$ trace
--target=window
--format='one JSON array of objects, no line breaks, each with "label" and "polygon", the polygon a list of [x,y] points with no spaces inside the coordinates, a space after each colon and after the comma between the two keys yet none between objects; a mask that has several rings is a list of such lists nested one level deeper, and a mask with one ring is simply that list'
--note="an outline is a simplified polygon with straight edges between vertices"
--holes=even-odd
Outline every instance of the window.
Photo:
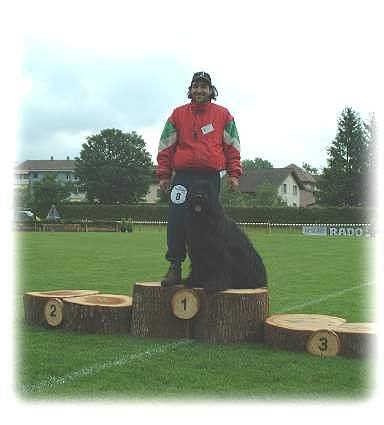
[{"label": "window", "polygon": [[38,178],[38,173],[36,172],[31,173],[33,174],[33,178],[36,179]]},{"label": "window", "polygon": [[297,196],[297,186],[295,185],[293,185],[293,195]]},{"label": "window", "polygon": [[287,184],[283,184],[283,193],[286,194],[287,192]]}]

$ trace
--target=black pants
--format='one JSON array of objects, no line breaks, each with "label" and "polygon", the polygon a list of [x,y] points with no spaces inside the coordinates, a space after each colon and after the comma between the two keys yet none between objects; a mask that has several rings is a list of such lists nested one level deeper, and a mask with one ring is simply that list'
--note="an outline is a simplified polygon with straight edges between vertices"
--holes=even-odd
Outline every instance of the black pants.
[{"label": "black pants", "polygon": [[168,261],[175,262],[181,262],[185,260],[186,256],[186,218],[188,193],[189,189],[194,182],[199,179],[205,179],[210,181],[213,186],[217,189],[217,194],[219,194],[220,188],[220,173],[213,171],[206,171],[185,170],[176,172],[171,182],[167,232],[167,243],[168,249],[165,257]]}]

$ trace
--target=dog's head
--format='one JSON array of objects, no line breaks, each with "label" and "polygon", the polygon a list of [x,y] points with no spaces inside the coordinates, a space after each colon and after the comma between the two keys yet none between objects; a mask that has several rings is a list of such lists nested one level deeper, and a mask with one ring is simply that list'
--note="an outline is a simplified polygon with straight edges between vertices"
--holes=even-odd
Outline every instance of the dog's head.
[{"label": "dog's head", "polygon": [[191,186],[188,198],[188,206],[190,211],[193,216],[202,216],[210,213],[215,210],[218,201],[217,200],[218,195],[213,186],[209,181],[201,179],[197,181]]}]

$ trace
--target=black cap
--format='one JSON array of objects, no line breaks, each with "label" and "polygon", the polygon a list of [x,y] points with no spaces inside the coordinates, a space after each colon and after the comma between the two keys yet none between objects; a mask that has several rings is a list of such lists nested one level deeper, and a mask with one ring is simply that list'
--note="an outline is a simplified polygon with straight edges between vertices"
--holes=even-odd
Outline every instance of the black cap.
[{"label": "black cap", "polygon": [[211,84],[212,86],[211,79],[211,78],[209,74],[203,71],[198,72],[194,73],[191,83],[197,80],[204,80],[208,82],[210,86]]}]

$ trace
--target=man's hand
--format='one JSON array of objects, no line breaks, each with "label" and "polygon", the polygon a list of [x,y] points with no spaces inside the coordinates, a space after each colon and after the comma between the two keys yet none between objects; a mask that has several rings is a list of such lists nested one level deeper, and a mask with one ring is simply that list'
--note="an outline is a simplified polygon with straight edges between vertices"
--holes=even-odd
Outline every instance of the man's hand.
[{"label": "man's hand", "polygon": [[233,192],[238,191],[239,185],[239,181],[238,177],[230,176],[228,176],[227,181],[227,183],[229,190]]},{"label": "man's hand", "polygon": [[161,191],[166,195],[168,195],[168,191],[170,186],[170,181],[172,180],[168,177],[164,177],[160,179],[159,183]]}]

